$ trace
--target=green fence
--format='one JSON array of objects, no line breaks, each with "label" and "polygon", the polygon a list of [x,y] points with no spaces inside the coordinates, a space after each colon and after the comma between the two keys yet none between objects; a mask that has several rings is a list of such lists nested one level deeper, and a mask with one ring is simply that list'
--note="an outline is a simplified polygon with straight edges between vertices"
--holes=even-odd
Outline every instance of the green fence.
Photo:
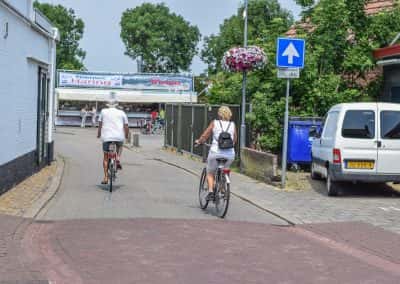
[{"label": "green fence", "polygon": [[[205,146],[199,147],[194,147],[194,142],[203,132],[207,127],[211,121],[217,118],[217,112],[220,105],[182,104],[166,104],[166,121],[165,142],[165,146],[176,148],[178,152],[186,152],[206,158],[209,149]],[[232,120],[235,122],[238,133],[238,139],[240,136],[240,124],[241,119],[240,114],[240,105],[229,105],[230,108],[233,114]],[[236,153],[239,153],[240,144],[236,144]],[[248,126],[246,130],[250,130]],[[249,134],[245,136],[249,138]],[[247,145],[249,140],[247,139]]]}]

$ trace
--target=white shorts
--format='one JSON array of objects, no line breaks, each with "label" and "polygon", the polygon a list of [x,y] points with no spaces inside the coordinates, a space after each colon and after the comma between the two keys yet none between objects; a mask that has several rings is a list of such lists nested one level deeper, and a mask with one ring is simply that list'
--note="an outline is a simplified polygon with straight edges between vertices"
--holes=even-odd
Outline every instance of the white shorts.
[{"label": "white shorts", "polygon": [[226,155],[210,152],[207,159],[207,173],[215,173],[218,167],[218,164],[217,159],[219,158],[223,158],[227,159],[227,162],[225,164],[225,168],[229,168],[233,161],[234,161],[235,157],[234,155]]}]

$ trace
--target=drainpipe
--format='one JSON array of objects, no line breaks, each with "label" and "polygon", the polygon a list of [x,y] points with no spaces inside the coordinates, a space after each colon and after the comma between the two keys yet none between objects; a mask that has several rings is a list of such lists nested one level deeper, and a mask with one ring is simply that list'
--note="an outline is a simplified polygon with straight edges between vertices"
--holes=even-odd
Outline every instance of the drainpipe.
[{"label": "drainpipe", "polygon": [[57,103],[56,104],[57,99],[55,93],[56,68],[56,45],[59,38],[59,32],[57,28],[53,28],[53,33],[52,37],[50,41],[50,73],[49,94],[49,98],[48,105],[49,109],[48,128],[49,129],[48,134],[48,143],[53,142],[53,128],[55,124],[56,107]]}]

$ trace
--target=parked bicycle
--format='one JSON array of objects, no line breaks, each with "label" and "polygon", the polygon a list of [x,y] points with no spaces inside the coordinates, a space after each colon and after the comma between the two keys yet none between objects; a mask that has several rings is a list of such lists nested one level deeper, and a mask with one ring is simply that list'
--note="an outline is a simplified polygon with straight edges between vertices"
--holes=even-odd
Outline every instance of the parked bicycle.
[{"label": "parked bicycle", "polygon": [[[219,158],[221,159],[217,159],[218,166],[215,175],[215,182],[213,188],[214,196],[213,200],[208,200],[207,197],[209,192],[208,188],[207,175],[207,170],[205,166],[200,179],[199,192],[199,201],[201,209],[204,210],[208,207],[209,202],[212,201],[215,205],[217,217],[224,218],[226,215],[228,210],[230,198],[230,186],[231,182],[230,177],[230,169],[225,167],[228,160],[224,158]],[[203,145],[211,146],[207,144]]]},{"label": "parked bicycle", "polygon": [[163,124],[160,119],[156,119],[152,125],[151,129],[151,133],[156,135],[160,135],[164,134],[164,128]]}]

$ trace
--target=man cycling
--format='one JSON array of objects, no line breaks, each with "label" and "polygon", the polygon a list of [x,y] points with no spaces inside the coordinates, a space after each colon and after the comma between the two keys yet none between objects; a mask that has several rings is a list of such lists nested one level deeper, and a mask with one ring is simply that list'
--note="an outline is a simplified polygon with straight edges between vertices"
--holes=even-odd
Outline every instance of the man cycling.
[{"label": "man cycling", "polygon": [[108,153],[110,144],[114,142],[117,146],[117,169],[122,169],[120,162],[122,152],[122,148],[124,140],[128,138],[129,129],[128,124],[128,119],[126,114],[122,111],[116,108],[118,104],[115,93],[111,92],[107,105],[108,108],[102,109],[99,118],[99,124],[97,137],[103,140],[102,147],[104,155],[103,159],[104,177],[102,184],[108,184]]}]

